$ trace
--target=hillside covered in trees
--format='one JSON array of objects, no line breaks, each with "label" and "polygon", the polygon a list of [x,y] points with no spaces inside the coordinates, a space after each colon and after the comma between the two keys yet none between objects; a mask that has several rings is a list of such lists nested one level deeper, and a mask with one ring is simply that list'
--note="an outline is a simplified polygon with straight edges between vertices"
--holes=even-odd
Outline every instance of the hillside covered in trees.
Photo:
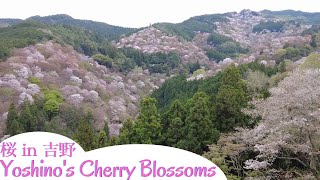
[{"label": "hillside covered in trees", "polygon": [[320,29],[317,19],[318,13],[308,13],[293,11],[274,12],[265,10],[260,12],[245,11],[192,17],[180,23],[158,23],[139,29],[118,27],[94,21],[74,19],[67,15],[56,15],[44,17],[34,16],[26,20],[12,19],[0,19],[0,135],[2,139],[25,132],[42,131],[58,133],[71,138],[77,142],[87,151],[108,146],[127,144],[154,144],[174,147],[187,150],[203,156],[219,166],[229,179],[320,179],[320,118],[320,90]]}]

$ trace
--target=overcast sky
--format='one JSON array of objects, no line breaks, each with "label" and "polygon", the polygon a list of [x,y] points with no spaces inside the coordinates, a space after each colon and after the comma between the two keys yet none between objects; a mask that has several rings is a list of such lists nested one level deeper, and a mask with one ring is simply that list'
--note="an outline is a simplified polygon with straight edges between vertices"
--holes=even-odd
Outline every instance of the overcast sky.
[{"label": "overcast sky", "polygon": [[111,0],[28,0],[0,0],[0,18],[19,18],[24,19],[36,15],[44,16],[58,14],[67,14],[78,19],[85,19],[99,21],[114,25],[129,27],[141,27],[149,25],[150,23],[163,22],[170,22],[177,23],[196,15],[220,13],[235,11],[239,11],[243,9],[249,9],[259,11],[264,9],[275,10],[281,10],[290,9],[311,12],[320,12],[320,6],[318,6],[315,0]]}]

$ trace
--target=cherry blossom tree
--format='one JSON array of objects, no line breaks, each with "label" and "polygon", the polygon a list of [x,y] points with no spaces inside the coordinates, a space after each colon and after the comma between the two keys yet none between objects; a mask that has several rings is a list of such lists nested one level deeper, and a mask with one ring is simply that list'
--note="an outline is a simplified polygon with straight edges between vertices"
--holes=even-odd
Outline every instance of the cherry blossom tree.
[{"label": "cherry blossom tree", "polygon": [[246,109],[245,112],[253,117],[261,117],[262,121],[257,127],[251,130],[247,130],[242,133],[243,141],[253,146],[258,155],[254,159],[250,159],[245,162],[245,169],[252,169],[254,170],[266,168],[272,166],[276,160],[285,160],[307,169],[311,172],[316,179],[320,180],[320,89],[320,69],[299,70],[299,69],[292,72],[292,74],[279,83],[277,87],[270,89],[271,96],[265,100],[257,100],[252,102],[254,109]]}]

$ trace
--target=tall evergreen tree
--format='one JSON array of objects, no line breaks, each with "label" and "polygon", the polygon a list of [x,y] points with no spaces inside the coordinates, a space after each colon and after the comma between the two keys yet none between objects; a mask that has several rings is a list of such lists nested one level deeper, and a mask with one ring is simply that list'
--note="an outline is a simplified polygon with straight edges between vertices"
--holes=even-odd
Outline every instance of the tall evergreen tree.
[{"label": "tall evergreen tree", "polygon": [[87,119],[84,118],[80,120],[79,126],[75,134],[75,136],[74,138],[85,151],[89,151],[95,149],[96,147],[96,137],[95,132],[93,128],[90,123],[89,123]]},{"label": "tall evergreen tree", "polygon": [[29,102],[27,101],[23,104],[19,120],[22,125],[24,128],[26,132],[30,132],[38,130],[37,129],[37,121],[33,114],[31,113],[30,106],[31,106]]},{"label": "tall evergreen tree", "polygon": [[244,83],[241,78],[239,70],[233,65],[226,69],[223,79],[216,98],[216,105],[217,125],[220,131],[228,131],[232,130],[236,126],[246,125],[245,119],[246,119],[242,112],[241,113],[241,108],[245,107],[247,103],[247,96],[246,87]]},{"label": "tall evergreen tree", "polygon": [[166,145],[174,147],[178,147],[177,142],[178,144],[179,140],[183,139],[185,134],[185,126],[184,122],[181,118],[177,117],[175,118],[170,120],[170,122],[169,126],[165,135],[166,139]]},{"label": "tall evergreen tree", "polygon": [[161,129],[160,116],[157,110],[156,105],[156,100],[153,98],[148,97],[141,100],[141,108],[140,113],[134,125],[133,130],[134,135],[133,136],[133,143],[150,144],[160,144],[162,141]]},{"label": "tall evergreen tree", "polygon": [[185,117],[186,119],[187,114],[186,109],[181,103],[179,100],[175,100],[177,101],[174,101],[169,110],[163,115],[162,120],[163,134],[165,137],[165,143],[163,144],[176,147],[178,142],[184,135]]},{"label": "tall evergreen tree", "polygon": [[19,134],[24,132],[24,130],[22,126],[18,121],[19,121],[19,117],[15,107],[13,103],[10,106],[7,117],[7,121],[6,122],[7,128],[6,133],[13,136],[14,135]]},{"label": "tall evergreen tree", "polygon": [[317,47],[316,35],[312,35],[312,39],[311,40],[310,45],[315,48]]},{"label": "tall evergreen tree", "polygon": [[[201,92],[197,92],[193,97],[190,102],[190,112],[186,120],[186,134],[185,139],[182,139],[178,144],[179,148],[185,149],[191,151],[195,153],[202,154],[207,147],[207,145],[211,144],[217,141],[219,135],[217,131],[213,126],[213,121],[209,118],[211,117],[209,109],[209,97],[205,93]],[[184,145],[186,147],[179,147],[179,146]]]},{"label": "tall evergreen tree", "polygon": [[133,128],[134,124],[133,124],[132,120],[128,119],[130,120],[125,121],[123,124],[122,128],[121,128],[119,133],[118,140],[117,144],[128,144],[132,143],[133,133]]},{"label": "tall evergreen tree", "polygon": [[11,126],[13,121],[18,119],[18,115],[16,111],[15,107],[13,103],[11,103],[9,109],[7,117],[7,121],[6,122],[7,129],[6,133],[9,134],[11,134],[12,130],[12,127]]},{"label": "tall evergreen tree", "polygon": [[19,123],[15,118],[11,123],[11,127],[12,129],[10,133],[11,136],[19,134],[26,132],[25,131],[22,126],[21,123]]},{"label": "tall evergreen tree", "polygon": [[101,148],[106,146],[108,141],[107,135],[105,131],[103,130],[101,130],[98,134],[97,138],[97,142],[96,142],[97,144],[97,148]]},{"label": "tall evergreen tree", "polygon": [[97,140],[97,144],[98,148],[100,148],[108,146],[110,140],[109,133],[109,127],[107,122],[106,122],[102,130],[98,133]]},{"label": "tall evergreen tree", "polygon": [[109,127],[107,122],[106,121],[103,129],[104,133],[105,132],[108,139],[110,138],[109,133],[110,135]]}]

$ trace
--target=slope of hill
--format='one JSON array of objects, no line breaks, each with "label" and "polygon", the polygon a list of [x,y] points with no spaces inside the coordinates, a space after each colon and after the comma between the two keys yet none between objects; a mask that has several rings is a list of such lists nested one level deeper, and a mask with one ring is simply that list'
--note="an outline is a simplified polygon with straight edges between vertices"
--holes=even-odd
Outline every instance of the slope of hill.
[{"label": "slope of hill", "polygon": [[[63,101],[59,106],[70,106],[76,108],[81,108],[95,112],[93,123],[96,129],[102,129],[105,123],[109,123],[110,135],[118,134],[122,121],[136,116],[138,112],[139,99],[164,82],[165,76],[161,75],[149,75],[147,71],[137,70],[125,75],[110,70],[105,67],[100,65],[83,55],[79,54],[69,46],[64,47],[59,44],[50,41],[43,44],[38,44],[15,50],[12,56],[5,62],[0,63],[0,99],[1,103],[0,108],[1,135],[3,135],[5,126],[5,119],[10,103],[13,103],[17,106],[22,104],[26,100],[33,102],[44,97],[46,93],[54,91],[61,95]],[[60,116],[62,123],[66,121],[65,117]],[[59,113],[63,113],[63,108]]]},{"label": "slope of hill", "polygon": [[52,38],[51,34],[45,31],[46,26],[42,24],[34,22],[25,22],[27,23],[22,23],[15,25],[3,28],[0,29],[0,60],[4,60],[6,57],[10,56],[11,50],[14,48],[21,48],[44,40],[48,40]]},{"label": "slope of hill", "polygon": [[[311,26],[288,21],[283,22],[282,30],[273,32],[265,29],[263,23],[268,22],[267,25],[280,24],[275,22],[280,20],[276,18],[268,18],[261,15],[261,13],[248,10],[244,10],[238,13],[230,13],[222,15],[208,15],[191,18],[183,23],[186,31],[182,31],[168,30],[168,25],[174,29],[182,24],[177,24],[173,26],[169,24],[156,24],[149,28],[145,29],[119,40],[116,47],[131,47],[140,51],[148,53],[161,52],[175,52],[179,54],[184,64],[199,62],[204,65],[208,65],[211,70],[217,70],[222,69],[227,65],[231,63],[236,63],[238,64],[252,62],[258,58],[262,61],[272,66],[275,62],[275,55],[278,50],[284,47],[292,46],[303,47],[311,42],[311,36],[304,36],[300,35]],[[208,38],[213,35],[217,35],[217,37],[226,37],[228,40],[219,45],[210,44]],[[188,26],[188,22],[202,22],[207,26]],[[212,52],[212,57],[221,56],[220,59],[210,59],[219,63],[210,62],[207,55],[211,57]],[[185,39],[192,39],[192,42],[186,41],[183,37],[184,32],[189,32],[189,36]],[[254,29],[258,29],[258,25],[262,32],[255,32]],[[190,27],[198,27],[193,29]],[[247,54],[247,48],[249,51]]]},{"label": "slope of hill", "polygon": [[157,23],[153,25],[156,28],[170,35],[175,35],[183,38],[186,40],[191,41],[194,37],[196,32],[205,32],[210,33],[217,28],[216,24],[220,22],[228,22],[227,18],[228,14],[215,14],[211,15],[205,15],[193,17],[180,23],[175,24],[169,23]]},{"label": "slope of hill", "polygon": [[109,43],[106,39],[99,35],[95,33],[75,26],[69,25],[48,25],[35,21],[31,20],[27,20],[18,24],[3,28],[0,29],[0,58],[2,60],[10,55],[10,51],[14,48],[19,48],[39,42],[49,40],[54,40],[62,44],[68,44],[73,46],[77,51],[86,55],[91,56],[98,53],[102,53],[106,47]]},{"label": "slope of hill", "polygon": [[306,23],[311,24],[320,24],[320,13],[318,12],[313,13],[307,12],[298,11],[292,10],[274,11],[267,10],[263,10],[262,12],[261,10],[262,15],[263,15],[267,17],[273,17],[280,18],[288,20],[294,20],[294,21]]},{"label": "slope of hill", "polygon": [[262,33],[258,33],[254,32],[254,28],[262,22],[266,22],[279,21],[279,20],[272,18],[266,18],[260,15],[252,15],[252,11],[241,11],[243,12],[233,14],[228,18],[230,22],[226,23],[222,23],[217,27],[218,32],[222,34],[230,37],[239,42],[243,45],[250,48],[259,47],[259,44],[263,46],[270,43],[267,42],[275,42],[272,44],[283,44],[287,42],[278,43],[281,41],[285,41],[286,38],[291,37],[299,37],[303,31],[309,27],[308,25],[302,25],[298,26],[295,24],[286,23],[283,31],[279,32],[272,32],[266,31]]},{"label": "slope of hill", "polygon": [[22,22],[24,20],[18,19],[0,19],[0,28],[3,27],[7,27],[8,26],[17,24]]},{"label": "slope of hill", "polygon": [[137,29],[131,28],[127,28],[116,26],[110,25],[105,23],[92,21],[90,20],[85,20],[75,19],[70,16],[61,14],[63,15],[59,15],[45,16],[44,17],[38,16],[34,16],[27,19],[29,19],[51,25],[71,25],[82,28],[88,30],[89,30],[100,35],[109,40],[117,39],[120,36],[124,34],[129,34],[135,31]]},{"label": "slope of hill", "polygon": [[133,34],[130,36],[120,39],[116,45],[118,48],[127,47],[131,47],[145,53],[149,53],[162,52],[166,53],[173,52],[177,53],[182,58],[182,63],[186,64],[190,63],[190,64],[198,62],[203,65],[211,66],[213,65],[205,54],[203,50],[194,44],[185,40],[177,38],[176,36],[171,36],[166,34],[158,29],[152,27],[149,28],[145,29]]},{"label": "slope of hill", "polygon": [[272,32],[268,30],[264,30],[260,33],[254,32],[254,28],[264,22],[276,22],[280,20],[276,18],[268,18],[264,17],[259,13],[253,12],[249,10],[245,10],[239,13],[234,13],[228,18],[230,22],[224,23],[220,23],[217,28],[217,32],[225,36],[229,37],[238,42],[244,47],[251,49],[249,54],[250,58],[246,57],[242,57],[238,60],[245,61],[251,61],[255,59],[260,58],[260,60],[267,60],[267,62],[272,61],[277,59],[274,56],[278,50],[289,46],[302,47],[310,43],[311,37],[309,36],[304,36],[300,35],[307,29],[310,28],[310,25],[300,24],[293,22],[284,21],[283,30],[278,32]]}]

